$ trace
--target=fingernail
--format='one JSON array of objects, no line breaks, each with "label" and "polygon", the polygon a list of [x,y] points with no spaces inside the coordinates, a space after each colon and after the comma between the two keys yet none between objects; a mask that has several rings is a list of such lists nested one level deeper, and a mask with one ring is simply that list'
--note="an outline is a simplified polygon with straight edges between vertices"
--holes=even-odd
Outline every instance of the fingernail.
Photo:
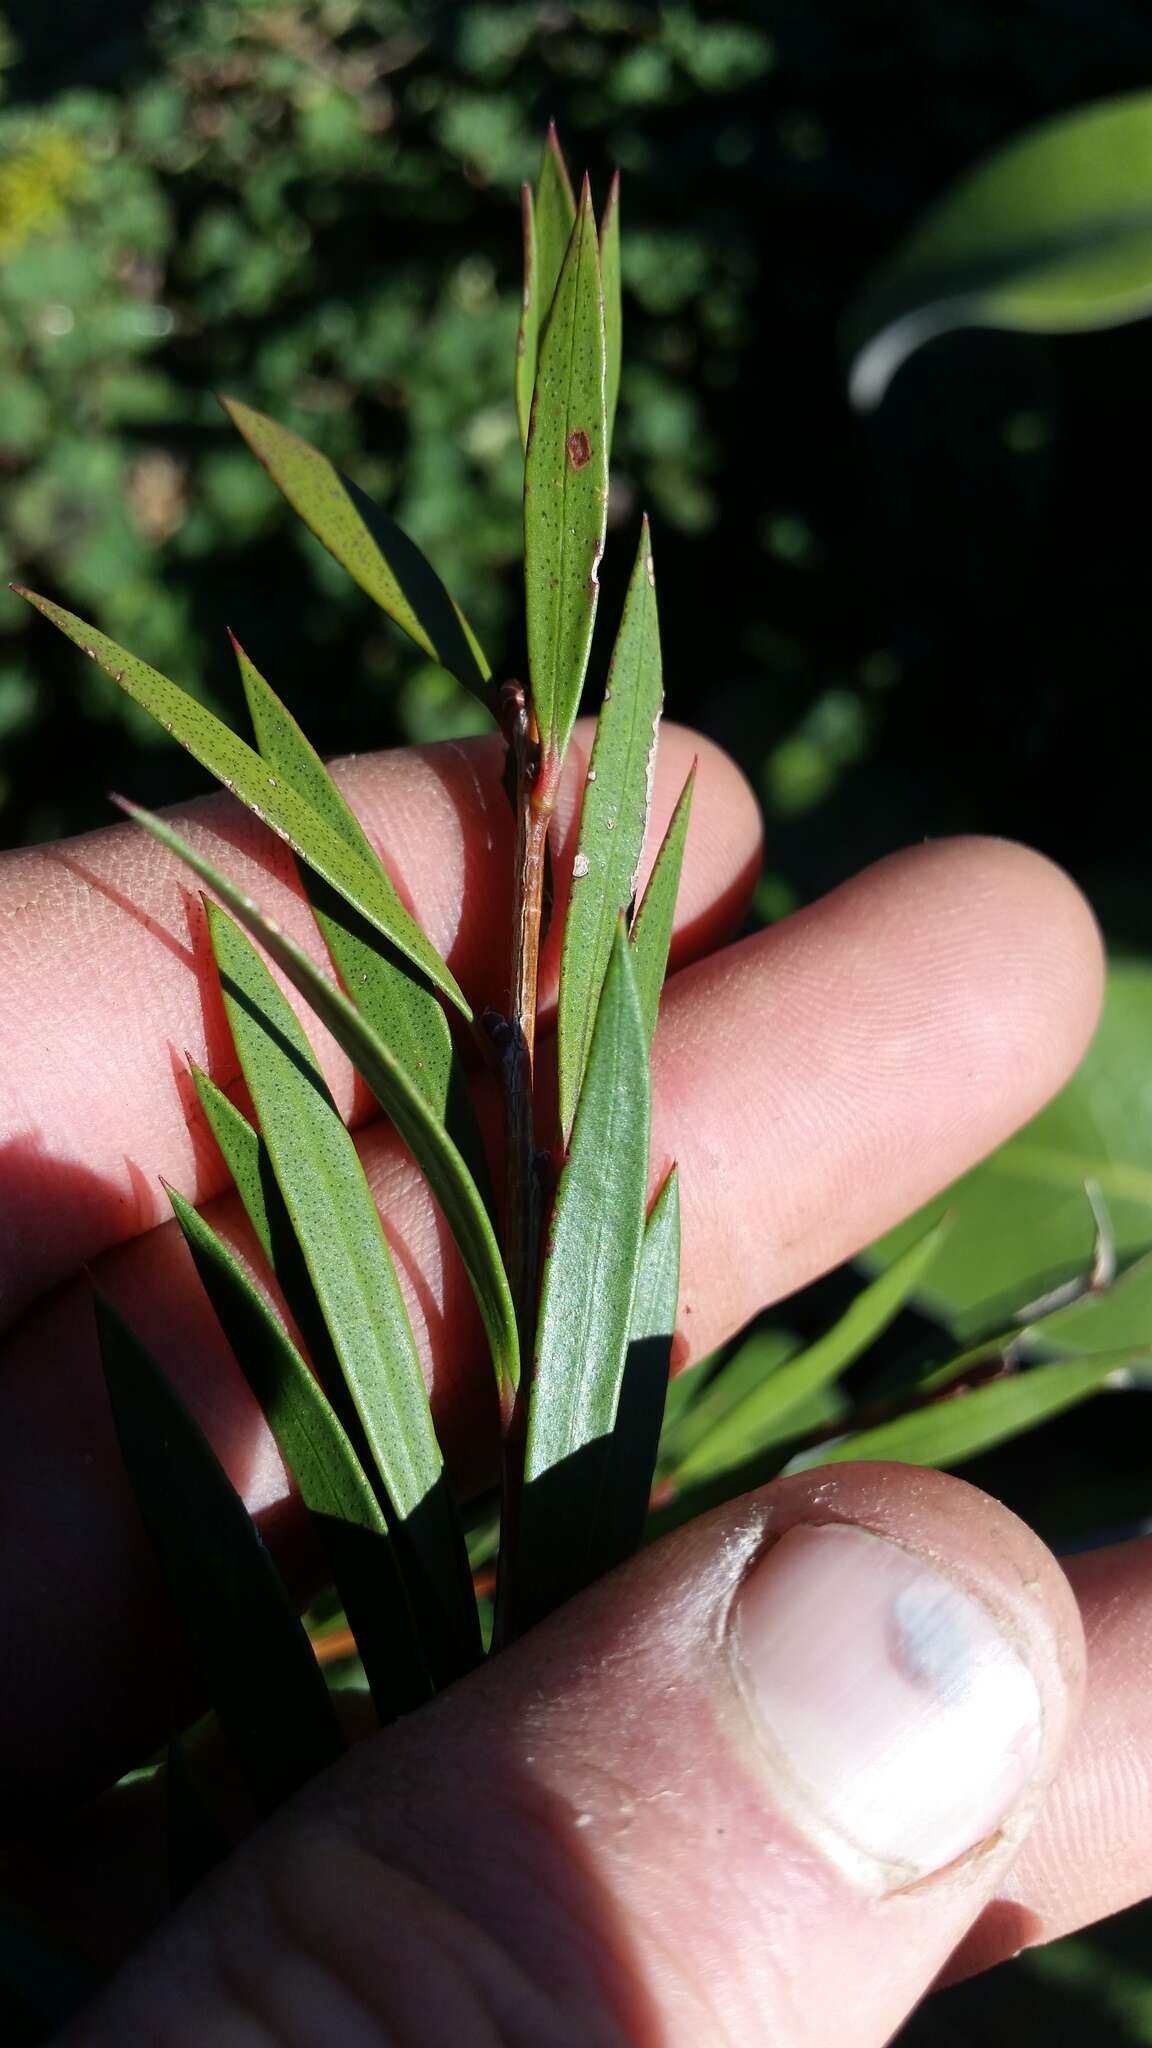
[{"label": "fingernail", "polygon": [[826,1852],[869,1888],[892,1889],[936,1872],[998,1831],[1019,1803],[1035,1775],[1042,1744],[1042,1711],[1038,1687],[1016,1644],[985,1605],[915,1555],[884,1537],[848,1524],[798,1525],[779,1538],[754,1567],[735,1601],[731,1639],[739,1675],[795,1822],[819,1839]]}]

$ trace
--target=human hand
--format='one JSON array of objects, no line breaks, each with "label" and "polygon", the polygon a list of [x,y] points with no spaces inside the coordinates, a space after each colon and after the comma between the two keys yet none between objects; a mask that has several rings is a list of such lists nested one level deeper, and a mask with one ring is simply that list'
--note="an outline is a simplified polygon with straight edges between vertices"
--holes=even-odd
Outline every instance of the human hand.
[{"label": "human hand", "polygon": [[[901,1467],[842,1467],[780,1483],[659,1545],[420,1716],[361,1744],[198,1895],[78,2040],[740,2041],[882,2043],[974,1921],[968,1957],[984,1961],[1138,1897],[1147,1882],[1146,1652],[1152,1613],[1142,1546],[1095,1555],[1076,1570],[1092,1653],[1088,1715],[1050,1793],[1079,1698],[1080,1626],[1060,1569],[1010,1515],[957,1482]],[[21,1858],[31,1891],[66,1888],[52,1851],[70,1850],[80,1913],[115,1930],[130,1851],[103,1821],[45,1830],[44,1809],[103,1782],[195,1702],[119,1473],[95,1357],[83,1261],[170,1369],[298,1583],[311,1569],[298,1506],[164,1213],[160,1173],[203,1202],[223,1181],[180,1078],[186,1046],[226,1084],[228,1048],[207,988],[198,909],[181,869],[138,834],[122,829],[11,857],[0,869],[0,925],[7,1012],[0,1294],[6,1306],[0,1475],[10,1547],[2,1616],[11,1693],[0,1761],[8,1810],[36,1816],[40,1855]],[[653,1179],[677,1156],[686,1198],[679,1364],[713,1347],[757,1310],[850,1254],[990,1149],[1059,1086],[1083,1049],[1099,1002],[1099,951],[1089,915],[1069,884],[1037,857],[995,842],[944,843],[894,857],[774,931],[725,947],[755,872],[759,833],[750,796],[731,766],[705,746],[654,1073]],[[492,742],[350,764],[341,778],[415,911],[475,1002],[498,1001],[506,941],[497,907],[509,833]],[[364,1124],[360,1145],[398,1258],[448,1455],[464,1479],[482,1477],[492,1450],[490,1383],[465,1284],[416,1173],[384,1126]],[[187,812],[206,849],[318,953],[284,851],[223,798]],[[671,728],[660,749],[657,836],[697,742]],[[370,1110],[338,1053],[315,1036],[339,1103],[359,1122]],[[244,1231],[226,1196],[212,1218],[243,1249]]]}]

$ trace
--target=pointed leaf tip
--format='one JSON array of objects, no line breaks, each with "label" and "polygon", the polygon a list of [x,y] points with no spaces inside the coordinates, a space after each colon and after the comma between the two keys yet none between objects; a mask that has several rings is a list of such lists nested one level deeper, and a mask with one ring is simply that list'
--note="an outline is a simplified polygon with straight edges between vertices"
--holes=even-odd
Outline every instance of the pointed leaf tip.
[{"label": "pointed leaf tip", "polygon": [[546,752],[562,759],[574,723],[588,661],[598,596],[598,570],[605,538],[608,481],[605,394],[605,329],[598,246],[591,205],[583,203],[568,240],[551,309],[540,345],[536,390],[526,456],[524,510],[526,606],[530,677],[533,705]]},{"label": "pointed leaf tip", "polygon": [[566,1136],[571,1128],[618,918],[631,909],[649,818],[663,690],[660,646],[649,533],[643,525],[612,658],[582,801],[577,853],[565,927],[558,1009],[558,1068],[561,1127]]},{"label": "pointed leaf tip", "polygon": [[180,744],[259,818],[390,943],[394,945],[471,1020],[471,1009],[450,970],[407,910],[380,861],[350,846],[292,786],[270,775],[260,755],[198,699],[74,615],[48,600],[36,599],[37,609],[94,661]]},{"label": "pointed leaf tip", "polygon": [[634,971],[649,1040],[655,1030],[675,922],[675,913],[695,785],[696,769],[695,759],[682,789],[653,867],[632,927],[631,938]]},{"label": "pointed leaf tip", "polygon": [[284,497],[325,548],[380,607],[423,649],[491,710],[493,702],[489,665],[469,624],[420,548],[367,494],[303,437],[236,399],[224,399],[225,411]]}]

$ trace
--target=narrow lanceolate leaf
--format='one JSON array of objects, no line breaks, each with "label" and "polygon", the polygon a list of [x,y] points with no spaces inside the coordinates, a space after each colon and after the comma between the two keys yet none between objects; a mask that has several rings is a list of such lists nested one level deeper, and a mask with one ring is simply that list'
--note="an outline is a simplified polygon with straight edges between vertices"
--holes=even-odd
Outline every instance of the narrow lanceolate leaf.
[{"label": "narrow lanceolate leaf", "polygon": [[667,969],[696,772],[695,762],[689,773],[657,855],[631,931],[632,962],[647,1035],[650,1043],[658,1017],[661,992]]},{"label": "narrow lanceolate leaf", "polygon": [[678,1462],[674,1477],[679,1486],[697,1484],[753,1456],[789,1434],[789,1419],[824,1388],[831,1384],[876,1341],[916,1291],[948,1232],[947,1217],[923,1235],[887,1272],[861,1290],[844,1315],[815,1343],[782,1364],[694,1441]]},{"label": "narrow lanceolate leaf", "polygon": [[368,595],[428,653],[491,709],[494,701],[487,661],[470,626],[420,549],[367,495],[303,438],[235,399],[223,399],[226,411],[273,481],[311,531]]},{"label": "narrow lanceolate leaf", "polygon": [[530,1392],[519,1544],[512,1568],[513,1626],[525,1628],[588,1582],[596,1567],[594,1535],[630,1340],[645,1224],[649,1136],[649,1086],[644,1031],[621,920],[604,988],[568,1156],[557,1189],[543,1276],[533,1381]]},{"label": "narrow lanceolate leaf", "polygon": [[248,1220],[269,1264],[276,1270],[276,1228],[273,1211],[279,1199],[264,1142],[244,1114],[194,1062],[190,1062],[190,1069],[201,1107],[240,1196]]},{"label": "narrow lanceolate leaf", "polygon": [[203,1284],[235,1356],[325,1544],[337,1587],[382,1721],[416,1708],[430,1695],[429,1679],[393,1542],[379,1501],[332,1406],[279,1320],[227,1247],[185,1198],[169,1188],[169,1198]]},{"label": "narrow lanceolate leaf", "polygon": [[1115,1375],[1121,1385],[1124,1370],[1135,1361],[1131,1350],[1033,1368],[949,1399],[945,1399],[872,1429],[828,1443],[793,1460],[789,1471],[840,1461],[879,1460],[934,1466],[954,1466],[1050,1419],[1104,1388]]},{"label": "narrow lanceolate leaf", "polygon": [[326,1687],[305,1632],[257,1530],[208,1443],[153,1360],[109,1303],[96,1299],[101,1352],[118,1438],[132,1489],[170,1595],[200,1667],[206,1689],[260,1810],[269,1811],[339,1754],[343,1744]]},{"label": "narrow lanceolate leaf", "polygon": [[588,661],[598,594],[598,569],[604,542],[607,496],[604,317],[597,238],[587,181],[540,349],[535,396],[526,456],[524,517],[527,630],[532,700],[546,757],[562,758],[575,719]]},{"label": "narrow lanceolate leaf", "polygon": [[665,1476],[675,1476],[689,1453],[724,1422],[729,1415],[801,1350],[799,1338],[785,1330],[771,1327],[754,1331],[741,1342],[726,1349],[726,1355],[697,1384],[667,1417],[661,1452],[661,1471]]},{"label": "narrow lanceolate leaf", "polygon": [[[255,904],[206,861],[163,820],[134,806],[123,804],[126,813],[188,863],[262,944],[331,1032],[389,1115],[428,1179],[462,1255],[485,1325],[499,1382],[508,1391],[519,1381],[519,1361],[514,1312],[507,1280],[486,1201],[443,1123],[436,1117],[387,1046],[353,1004]],[[261,1112],[261,1123],[272,1153],[267,1123]]]},{"label": "narrow lanceolate leaf", "polygon": [[541,331],[547,321],[577,213],[576,201],[555,125],[550,123],[534,204],[538,267],[538,321]]},{"label": "narrow lanceolate leaf", "polygon": [[945,194],[865,292],[849,320],[853,399],[862,409],[877,405],[904,359],[932,337],[966,325],[1028,332],[1055,333],[1105,328],[1146,315],[1152,306],[1152,94],[1142,91],[1058,114],[1000,147]]},{"label": "narrow lanceolate leaf", "polygon": [[23,595],[95,661],[211,773],[291,846],[292,850],[454,1002],[469,1021],[472,1013],[448,968],[401,902],[378,860],[368,860],[342,838],[291,787],[271,772],[258,754],[194,697],[73,615],[48,600],[22,590]]},{"label": "narrow lanceolate leaf", "polygon": [[663,687],[654,575],[646,517],[613,654],[583,796],[578,842],[565,927],[558,1009],[558,1076],[561,1129],[566,1136],[571,1127],[586,1064],[598,1002],[619,917],[631,911],[650,808]]},{"label": "narrow lanceolate leaf", "polygon": [[521,312],[518,330],[515,387],[517,413],[522,445],[527,444],[536,374],[541,314],[540,307],[540,276],[533,196],[529,184],[522,185],[523,273]]},{"label": "narrow lanceolate leaf", "polygon": [[667,1390],[678,1303],[680,1260],[680,1206],[677,1168],[672,1167],[654,1205],[644,1233],[623,1378],[593,1537],[593,1570],[598,1577],[635,1552],[642,1541],[656,1467]]},{"label": "narrow lanceolate leaf", "polygon": [[364,1443],[360,1424],[343,1379],[324,1315],[263,1140],[244,1115],[193,1061],[190,1070],[201,1107],[234,1183],[250,1225],[310,1356],[311,1363],[360,1455],[371,1465],[371,1455]]},{"label": "narrow lanceolate leaf", "polygon": [[[448,1023],[440,1001],[404,956],[391,947],[324,883],[303,870],[302,879],[331,958],[355,1006],[391,1051],[399,1066],[449,1132],[488,1199],[488,1169],[463,1068],[455,1052]],[[238,644],[234,643],[258,749],[269,768],[295,791],[351,849],[371,863],[377,858],[367,837],[330,774],[293,717]]]},{"label": "narrow lanceolate leaf", "polygon": [[618,171],[613,177],[600,228],[600,255],[605,314],[606,369],[605,376],[607,442],[610,455],[621,377],[622,353],[621,253],[619,200],[620,182]]},{"label": "narrow lanceolate leaf", "polygon": [[377,1209],[352,1141],[294,1013],[249,941],[222,911],[208,904],[209,928],[229,1024],[273,1167],[387,1500],[402,1535],[402,1551],[423,1640],[431,1655],[434,1641],[448,1657],[445,1624],[455,1644],[458,1668],[475,1653],[475,1610],[465,1559],[429,1409],[421,1363]]}]

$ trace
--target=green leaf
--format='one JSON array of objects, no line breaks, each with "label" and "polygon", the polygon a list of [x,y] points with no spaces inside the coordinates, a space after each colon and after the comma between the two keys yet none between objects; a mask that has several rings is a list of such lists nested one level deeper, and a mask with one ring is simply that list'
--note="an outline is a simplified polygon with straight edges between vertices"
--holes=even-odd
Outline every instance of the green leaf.
[{"label": "green leaf", "polygon": [[802,1344],[794,1332],[772,1326],[753,1330],[744,1340],[726,1349],[692,1385],[693,1373],[688,1375],[689,1386],[669,1416],[661,1449],[661,1470],[666,1477],[676,1476],[683,1460],[773,1374],[799,1353]]},{"label": "green leaf", "polygon": [[562,1133],[569,1133],[583,1077],[599,998],[619,916],[631,911],[650,808],[663,689],[655,588],[648,524],[645,518],[613,655],[583,795],[578,843],[565,926],[557,1021],[559,1106]]},{"label": "green leaf", "polygon": [[848,323],[853,401],[863,409],[878,405],[898,367],[924,342],[951,329],[976,326],[1040,333],[1093,330],[1131,321],[1152,310],[1152,94],[1141,92],[1060,114],[1001,147],[944,196],[868,288]]},{"label": "green leaf", "polygon": [[945,1218],[914,1243],[890,1269],[864,1288],[829,1331],[797,1356],[777,1366],[761,1384],[753,1388],[710,1429],[702,1430],[678,1463],[674,1477],[679,1486],[694,1485],[755,1456],[790,1433],[790,1417],[836,1379],[875,1342],[907,1302],[938,1253],[949,1224]]},{"label": "green leaf", "polygon": [[975,1338],[1010,1321],[1022,1304],[1042,1297],[1054,1283],[1091,1267],[1096,1226],[1084,1185],[1095,1182],[1107,1202],[1121,1259],[1138,1257],[1152,1241],[1152,1093],[1147,1086],[1148,1048],[1152,1041],[1152,966],[1131,961],[1112,968],[1101,1025],[1079,1069],[1061,1094],[1012,1139],[913,1218],[868,1250],[867,1263],[886,1267],[945,1208],[954,1212],[954,1228],[913,1299],[962,1339]]},{"label": "green leaf", "polygon": [[599,238],[605,317],[606,370],[605,377],[607,447],[610,455],[621,379],[622,355],[621,251],[619,202],[620,180],[618,171],[613,177],[601,222]]},{"label": "green leaf", "polygon": [[622,920],[604,986],[567,1160],[560,1176],[545,1258],[533,1376],[529,1399],[524,1492],[513,1578],[514,1626],[527,1627],[587,1583],[595,1570],[594,1533],[630,1339],[645,1223],[650,1116],[647,1048]]},{"label": "green leaf", "polygon": [[235,1184],[246,1215],[308,1353],[309,1359],[363,1467],[373,1471],[374,1461],[344,1377],[320,1303],[262,1137],[242,1113],[192,1061],[190,1069],[202,1109]]},{"label": "green leaf", "polygon": [[108,1302],[97,1296],[96,1309],[101,1351],[117,1434],[132,1489],[170,1595],[201,1670],[207,1691],[259,1811],[268,1812],[342,1752],[343,1743],[327,1689],[302,1625],[257,1530],[203,1434],[178,1399],[158,1366]]},{"label": "green leaf", "polygon": [[1016,1334],[1020,1351],[1034,1355],[1038,1351],[1059,1356],[1138,1348],[1146,1342],[1152,1330],[1152,1255],[1144,1254],[1108,1287],[1083,1294],[1079,1299],[1025,1324]]},{"label": "green leaf", "polygon": [[403,905],[379,861],[366,859],[335,832],[293,789],[271,774],[259,755],[195,698],[73,615],[45,599],[23,590],[23,595],[100,666],[211,773],[283,838],[298,855],[450,998],[470,1022],[472,1013],[450,971]]},{"label": "green leaf", "polygon": [[697,766],[693,763],[660,847],[631,931],[632,962],[649,1044],[655,1030],[668,962]]},{"label": "green leaf", "polygon": [[554,122],[549,125],[544,155],[536,191],[534,210],[538,259],[538,319],[541,330],[547,322],[577,214],[576,200]]},{"label": "green leaf", "polygon": [[376,1206],[355,1148],[295,1015],[248,940],[224,913],[209,902],[207,916],[228,1020],[277,1181],[308,1267],[342,1371],[402,1539],[403,1562],[426,1649],[440,1672],[453,1644],[459,1669],[475,1654],[475,1607],[463,1549],[431,1417],[421,1364]]},{"label": "green leaf", "polygon": [[607,499],[604,313],[596,232],[587,180],[541,347],[526,459],[524,516],[527,631],[532,700],[546,757],[562,760],[575,719],[588,661],[598,594],[598,570],[604,542]]},{"label": "green leaf", "polygon": [[[463,1067],[454,1050],[450,1028],[439,999],[402,953],[391,947],[324,883],[304,870],[301,877],[326,946],[350,998],[449,1133],[491,1209],[492,1201],[486,1160]],[[371,863],[378,859],[367,837],[320,758],[286,707],[234,640],[257,745],[263,759],[353,851]]]},{"label": "green leaf", "polygon": [[419,548],[367,495],[303,438],[241,402],[225,397],[225,410],[280,491],[320,542],[389,617],[491,710],[494,702],[489,665],[468,622]]},{"label": "green leaf", "polygon": [[[262,1139],[241,1110],[219,1089],[206,1073],[190,1060],[189,1064],[200,1105],[236,1186],[249,1222],[270,1265],[276,1273],[278,1207],[282,1204]],[[294,1317],[297,1312],[289,1300]]]},{"label": "green leaf", "polygon": [[682,1421],[710,1383],[722,1353],[712,1353],[692,1363],[670,1379],[665,1400],[663,1423],[662,1452],[664,1442],[673,1438]]},{"label": "green leaf", "polygon": [[540,320],[540,280],[534,205],[531,187],[525,183],[522,189],[523,279],[520,323],[518,327],[515,390],[518,421],[522,445],[527,446],[538,355]]},{"label": "green leaf", "polygon": [[182,1196],[169,1188],[169,1198],[203,1284],[243,1374],[261,1408],[306,1507],[317,1522],[378,1713],[383,1721],[412,1710],[429,1698],[430,1686],[394,1545],[377,1497],[335,1412],[280,1321],[219,1237]]},{"label": "green leaf", "polygon": [[1032,1368],[951,1398],[937,1402],[874,1428],[827,1443],[792,1460],[789,1472],[840,1461],[879,1460],[934,1466],[953,1466],[984,1452],[1074,1406],[1096,1392],[1131,1363],[1130,1351]]},{"label": "green leaf", "polygon": [[[263,945],[340,1044],[390,1117],[427,1177],[460,1250],[483,1318],[499,1383],[507,1395],[519,1379],[519,1351],[512,1300],[487,1204],[442,1122],[433,1113],[387,1045],[350,1001],[258,907],[183,840],[164,820],[124,802],[124,812],[188,863],[228,906],[235,916]],[[272,1152],[266,1119],[260,1118]]]},{"label": "green leaf", "polygon": [[678,1303],[680,1263],[680,1211],[678,1173],[674,1165],[667,1176],[648,1219],[643,1238],[625,1364],[597,1516],[592,1534],[593,1576],[601,1576],[639,1549],[647,1519],[661,1436]]}]

